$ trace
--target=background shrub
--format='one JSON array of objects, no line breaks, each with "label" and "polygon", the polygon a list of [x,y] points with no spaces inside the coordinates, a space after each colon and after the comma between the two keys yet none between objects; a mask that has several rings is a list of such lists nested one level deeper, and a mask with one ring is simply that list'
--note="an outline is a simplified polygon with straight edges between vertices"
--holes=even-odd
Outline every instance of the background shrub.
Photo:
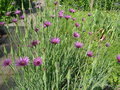
[{"label": "background shrub", "polygon": [[[93,0],[94,1],[93,6],[93,8],[102,9],[100,10],[105,10],[118,9],[120,10],[119,5],[120,7],[120,3],[119,0]],[[60,1],[61,4],[66,4],[79,9],[86,10],[90,10],[90,4],[92,0],[61,0]]]}]

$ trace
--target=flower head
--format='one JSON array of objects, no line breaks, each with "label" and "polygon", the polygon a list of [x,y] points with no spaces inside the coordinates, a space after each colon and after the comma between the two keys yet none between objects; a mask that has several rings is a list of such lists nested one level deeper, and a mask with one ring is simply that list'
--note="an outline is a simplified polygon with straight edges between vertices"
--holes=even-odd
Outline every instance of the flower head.
[{"label": "flower head", "polygon": [[88,57],[92,57],[93,56],[93,52],[92,51],[88,51],[87,54]]},{"label": "flower head", "polygon": [[58,13],[58,17],[62,18],[63,16],[64,18],[64,11],[62,10]]},{"label": "flower head", "polygon": [[21,12],[20,10],[17,10],[13,13],[18,14],[22,13]]},{"label": "flower head", "polygon": [[0,22],[0,26],[3,26],[5,23],[6,22]]},{"label": "flower head", "polygon": [[88,13],[88,16],[92,16],[92,14],[90,13]]},{"label": "flower head", "polygon": [[118,63],[120,63],[120,55],[117,55],[116,59],[118,60]]},{"label": "flower head", "polygon": [[11,12],[7,12],[6,15],[6,16],[10,16]]},{"label": "flower head", "polygon": [[75,23],[76,28],[77,27],[80,27],[80,24],[79,23]]},{"label": "flower head", "polygon": [[54,15],[49,16],[52,18],[53,18],[56,16]]},{"label": "flower head", "polygon": [[49,41],[53,44],[57,44],[60,43],[60,39],[58,38],[53,38]]},{"label": "flower head", "polygon": [[89,35],[92,35],[92,32],[88,32]]},{"label": "flower head", "polygon": [[65,15],[67,16],[64,16],[66,20],[67,18],[67,20],[71,18],[71,16],[70,15]]},{"label": "flower head", "polygon": [[37,32],[39,31],[39,28],[37,28],[33,29]]},{"label": "flower head", "polygon": [[83,18],[82,17],[82,21],[85,21],[87,19]]},{"label": "flower head", "polygon": [[44,26],[48,27],[52,25],[51,22],[47,21],[45,21],[44,24]]},{"label": "flower head", "polygon": [[75,42],[75,44],[74,44],[76,48],[82,48],[84,44],[79,42]]},{"label": "flower head", "polygon": [[21,14],[20,19],[24,19],[24,15],[22,15]]},{"label": "flower head", "polygon": [[39,44],[41,42],[38,40],[34,40],[31,42],[32,46],[35,46]]},{"label": "flower head", "polygon": [[29,58],[27,57],[22,57],[24,58],[19,57],[21,58],[16,62],[16,66],[24,66],[28,65],[29,61]]},{"label": "flower head", "polygon": [[75,13],[75,10],[74,9],[70,9],[68,10],[72,13]]},{"label": "flower head", "polygon": [[16,23],[17,21],[17,19],[12,19],[12,22]]},{"label": "flower head", "polygon": [[78,38],[79,36],[80,38],[80,34],[76,32],[75,33],[74,31],[73,36]]},{"label": "flower head", "polygon": [[10,65],[12,61],[10,59],[6,59],[5,61],[4,59],[3,66],[9,66]]},{"label": "flower head", "polygon": [[110,43],[106,43],[105,46],[108,47],[110,46]]},{"label": "flower head", "polygon": [[40,57],[36,57],[38,58],[35,58],[33,62],[34,66],[38,66],[42,64],[42,59]]},{"label": "flower head", "polygon": [[72,18],[73,21],[77,20],[75,19],[77,18]]},{"label": "flower head", "polygon": [[56,1],[55,0],[54,5],[57,5],[58,3],[58,1]]}]

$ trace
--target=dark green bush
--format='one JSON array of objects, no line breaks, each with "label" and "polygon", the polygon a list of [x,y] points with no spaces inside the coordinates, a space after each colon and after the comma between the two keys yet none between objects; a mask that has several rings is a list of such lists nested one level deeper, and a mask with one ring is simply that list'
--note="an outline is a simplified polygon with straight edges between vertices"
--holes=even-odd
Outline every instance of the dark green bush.
[{"label": "dark green bush", "polygon": [[[120,8],[120,4],[119,0],[94,0],[93,8],[96,8],[102,10],[111,10],[116,9],[114,10],[119,9],[120,10],[119,6]],[[60,0],[60,3],[63,4],[69,5],[76,8],[84,10],[90,10],[90,6],[91,0]]]},{"label": "dark green bush", "polygon": [[13,0],[0,0],[0,21],[7,21],[5,20],[9,18],[6,16],[5,15],[6,12],[12,11],[16,8],[13,7],[15,6],[11,4],[15,1]]}]

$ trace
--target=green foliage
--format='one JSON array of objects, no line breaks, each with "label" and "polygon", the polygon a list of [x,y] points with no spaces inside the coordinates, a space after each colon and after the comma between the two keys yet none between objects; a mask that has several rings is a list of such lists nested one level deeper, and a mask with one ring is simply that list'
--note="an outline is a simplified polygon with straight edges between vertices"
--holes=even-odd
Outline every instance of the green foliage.
[{"label": "green foliage", "polygon": [[[94,0],[93,8],[103,10],[108,10],[119,9],[120,11],[120,7],[119,0]],[[60,0],[61,4],[69,5],[75,8],[78,8],[84,10],[90,10],[90,6],[91,0]]]},{"label": "green foliage", "polygon": [[0,21],[5,21],[7,19],[5,15],[6,12],[14,10],[14,5],[13,7],[12,2],[15,0],[0,0]]},{"label": "green foliage", "polygon": [[[11,66],[15,68],[15,76],[13,76],[14,79],[17,86],[15,86],[15,90],[18,89],[26,90],[27,89],[36,90],[40,89],[41,90],[81,90],[79,89],[86,90],[99,90],[103,89],[106,85],[110,84],[110,85],[115,87],[119,84],[120,84],[119,76],[120,70],[119,72],[120,67],[115,57],[120,51],[119,52],[120,47],[118,46],[120,41],[116,35],[119,30],[118,29],[117,21],[119,20],[117,13],[114,12],[113,15],[109,12],[102,12],[98,10],[94,12],[92,12],[92,16],[87,16],[88,12],[78,11],[76,13],[72,13],[68,12],[69,8],[64,8],[64,6],[54,10],[55,7],[50,8],[46,7],[43,12],[37,12],[37,15],[30,17],[29,18],[25,17],[25,31],[24,35],[19,29],[16,33],[12,38],[13,39],[15,44],[18,44],[18,40],[19,42],[20,40],[18,50],[16,51],[10,52],[13,57],[13,63],[15,59],[16,61],[15,57],[22,57],[26,56],[30,57],[30,61],[29,65],[25,67],[21,67],[19,70],[20,72],[17,71],[15,66],[13,65]],[[64,14],[70,15],[77,18],[77,19],[78,20],[74,21],[72,19],[68,20],[64,18],[58,18],[58,12],[61,10],[66,10]],[[43,63],[42,65],[37,67],[33,66],[33,59],[38,56],[42,57]],[[54,45],[50,43],[50,39],[53,37],[58,37],[62,40],[61,41],[58,45]],[[33,40],[40,40],[40,44],[35,47],[31,48],[32,47],[27,47],[31,42]],[[74,43],[77,41],[84,43],[84,47],[79,49],[74,47]],[[39,25],[44,23],[44,21],[49,21],[53,24],[49,27],[45,28]],[[86,56],[86,52],[90,50],[94,51],[93,52],[95,57],[91,57],[91,58]],[[74,31],[80,33],[80,38],[74,38],[73,35]],[[82,26],[79,28],[74,27],[75,22],[79,22]],[[102,34],[103,31],[106,38],[104,41],[100,41],[100,37],[101,37],[103,33]],[[34,29],[35,25],[36,26],[41,29],[39,30],[41,31],[35,32]],[[112,45],[109,47],[105,46],[106,42],[108,42]],[[52,15],[55,14],[56,18],[50,18],[50,15]],[[93,32],[93,34],[89,36],[88,32]],[[85,19],[86,17],[86,21],[82,21],[83,16]],[[18,29],[18,26],[16,26],[16,29]],[[85,30],[85,32],[82,31]],[[116,84],[113,83],[116,82]],[[101,31],[102,28],[102,32]]]},{"label": "green foliage", "polygon": [[20,9],[22,9],[24,6],[24,9],[28,9],[30,6],[30,4],[32,0],[15,0],[16,2],[17,7]]}]

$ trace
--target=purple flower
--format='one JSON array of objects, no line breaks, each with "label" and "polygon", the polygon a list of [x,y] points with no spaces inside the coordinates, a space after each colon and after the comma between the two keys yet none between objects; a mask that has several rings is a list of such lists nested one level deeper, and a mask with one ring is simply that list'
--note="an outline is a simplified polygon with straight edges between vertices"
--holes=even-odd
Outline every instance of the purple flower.
[{"label": "purple flower", "polygon": [[118,63],[120,63],[120,55],[117,55],[116,59],[118,60]]},{"label": "purple flower", "polygon": [[35,46],[39,44],[41,42],[38,40],[34,40],[31,42],[32,46]]},{"label": "purple flower", "polygon": [[80,38],[80,34],[76,32],[75,33],[74,31],[73,36],[78,38],[79,36]]},{"label": "purple flower", "polygon": [[62,18],[63,17],[65,16],[61,13],[61,15],[60,13],[58,17]]},{"label": "purple flower", "polygon": [[62,18],[63,16],[64,18],[64,11],[62,10],[58,13],[58,17]]},{"label": "purple flower", "polygon": [[85,21],[87,19],[83,18],[82,17],[82,21]]},{"label": "purple flower", "polygon": [[17,2],[12,2],[11,5],[15,5],[16,3]]},{"label": "purple flower", "polygon": [[75,19],[77,18],[72,18],[73,21],[77,20]]},{"label": "purple flower", "polygon": [[68,10],[72,13],[75,13],[75,10],[74,9],[70,9]]},{"label": "purple flower", "polygon": [[27,57],[22,57],[24,58],[19,57],[21,58],[16,62],[16,66],[24,66],[28,65],[29,61],[29,58]]},{"label": "purple flower", "polygon": [[92,32],[88,32],[89,35],[92,35]]},{"label": "purple flower", "polygon": [[80,24],[79,23],[75,23],[76,28],[77,27],[80,27]]},{"label": "purple flower", "polygon": [[33,29],[37,32],[40,30],[37,28]]},{"label": "purple flower", "polygon": [[12,19],[12,22],[16,23],[17,21],[17,19]]},{"label": "purple flower", "polygon": [[60,39],[58,38],[53,38],[49,41],[53,44],[57,44],[60,43]]},{"label": "purple flower", "polygon": [[67,16],[64,16],[66,20],[67,18],[67,20],[71,18],[71,16],[70,15],[65,15]]},{"label": "purple flower", "polygon": [[42,59],[40,57],[36,57],[38,58],[35,58],[33,62],[34,66],[38,66],[42,64]]},{"label": "purple flower", "polygon": [[24,15],[22,15],[21,14],[20,19],[24,19]]},{"label": "purple flower", "polygon": [[13,13],[18,14],[22,13],[21,12],[20,10],[17,10]]},{"label": "purple flower", "polygon": [[0,26],[3,26],[5,23],[6,22],[0,22]]},{"label": "purple flower", "polygon": [[44,24],[45,27],[51,26],[51,22],[47,21],[45,21]]},{"label": "purple flower", "polygon": [[32,10],[32,8],[28,8],[28,10]]},{"label": "purple flower", "polygon": [[64,14],[64,11],[62,10],[58,12],[60,13],[59,14],[61,14],[61,13]]},{"label": "purple flower", "polygon": [[12,61],[10,59],[6,59],[5,61],[4,59],[3,66],[9,66],[10,65]]},{"label": "purple flower", "polygon": [[58,1],[56,1],[55,0],[54,5],[57,5],[58,3]]},{"label": "purple flower", "polygon": [[54,15],[49,16],[52,18],[53,18],[56,16]]},{"label": "purple flower", "polygon": [[106,43],[105,46],[108,47],[110,46],[110,43]]},{"label": "purple flower", "polygon": [[92,51],[88,51],[87,54],[88,57],[92,57],[93,56],[93,52]]},{"label": "purple flower", "polygon": [[92,14],[90,13],[88,13],[88,16],[92,16]]},{"label": "purple flower", "polygon": [[75,44],[74,44],[76,48],[82,48],[84,44],[79,42],[75,42]]},{"label": "purple flower", "polygon": [[35,8],[40,8],[41,6],[40,5],[36,5]]},{"label": "purple flower", "polygon": [[10,16],[11,12],[7,12],[6,15],[6,16]]}]

